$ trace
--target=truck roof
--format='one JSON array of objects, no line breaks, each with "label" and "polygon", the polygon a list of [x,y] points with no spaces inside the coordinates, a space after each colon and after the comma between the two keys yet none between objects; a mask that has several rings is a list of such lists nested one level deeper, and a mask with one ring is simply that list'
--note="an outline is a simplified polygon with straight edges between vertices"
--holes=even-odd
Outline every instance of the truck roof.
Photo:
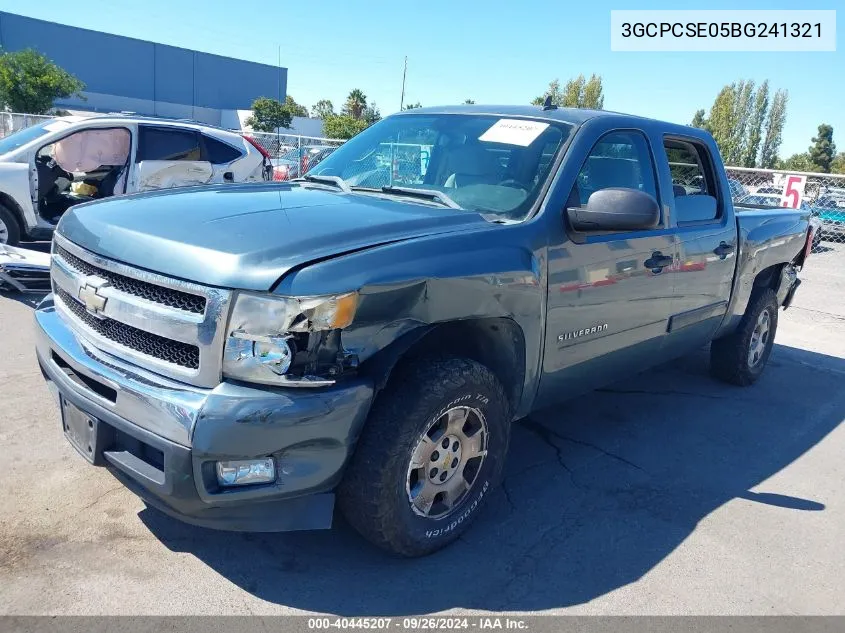
[{"label": "truck roof", "polygon": [[498,116],[522,117],[564,122],[578,126],[589,120],[599,118],[614,118],[617,125],[633,124],[640,128],[657,128],[665,133],[708,139],[712,138],[706,130],[686,125],[667,122],[640,116],[611,111],[561,107],[544,111],[543,106],[525,105],[488,105],[468,104],[464,105],[425,107],[402,111],[396,115],[423,114],[484,114]]},{"label": "truck roof", "polygon": [[633,115],[623,114],[610,111],[573,108],[561,108],[544,110],[542,106],[524,105],[482,105],[473,104],[469,105],[438,106],[418,108],[403,111],[399,114],[429,113],[480,114],[486,114],[542,118],[576,124],[582,123],[590,119],[601,116],[619,116],[642,119]]}]

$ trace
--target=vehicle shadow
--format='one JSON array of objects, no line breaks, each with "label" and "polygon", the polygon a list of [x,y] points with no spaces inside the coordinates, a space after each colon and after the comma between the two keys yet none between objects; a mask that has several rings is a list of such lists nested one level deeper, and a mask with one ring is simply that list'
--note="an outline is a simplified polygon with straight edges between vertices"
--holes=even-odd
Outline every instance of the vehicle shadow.
[{"label": "vehicle shadow", "polygon": [[1,290],[0,293],[0,297],[19,302],[31,308],[35,308],[38,304],[49,292],[27,292],[25,293],[14,291]]},{"label": "vehicle shadow", "polygon": [[456,608],[517,611],[539,610],[581,604],[640,579],[695,531],[701,519],[735,498],[765,504],[784,512],[825,511],[825,499],[801,499],[784,494],[769,484],[753,489],[816,445],[845,418],[845,393],[840,388],[845,360],[776,344],[767,372],[754,387],[744,389],[719,383],[708,377],[705,351],[527,418],[515,426],[505,480],[469,532],[449,548],[423,559],[397,560],[371,547],[339,519],[331,531],[282,534],[223,533],[187,526],[147,507],[139,516],[169,550],[191,553],[232,583],[266,601],[297,609],[346,615],[410,615]]}]

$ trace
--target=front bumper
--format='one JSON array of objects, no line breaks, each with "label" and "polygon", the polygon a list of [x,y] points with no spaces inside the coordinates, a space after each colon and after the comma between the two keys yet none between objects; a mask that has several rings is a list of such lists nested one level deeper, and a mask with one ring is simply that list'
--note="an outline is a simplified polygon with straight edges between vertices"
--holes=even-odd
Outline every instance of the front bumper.
[{"label": "front bumper", "polygon": [[[185,522],[218,529],[244,531],[281,531],[330,528],[336,486],[369,411],[373,393],[371,381],[357,379],[324,389],[306,390],[262,388],[225,382],[212,389],[195,388],[148,372],[97,350],[72,330],[52,306],[48,296],[35,313],[38,362],[52,392],[97,420],[98,438],[92,457],[94,464],[108,467],[119,480],[151,505]],[[217,484],[213,465],[218,460],[259,458],[273,455],[277,465],[276,483],[223,490]]]}]

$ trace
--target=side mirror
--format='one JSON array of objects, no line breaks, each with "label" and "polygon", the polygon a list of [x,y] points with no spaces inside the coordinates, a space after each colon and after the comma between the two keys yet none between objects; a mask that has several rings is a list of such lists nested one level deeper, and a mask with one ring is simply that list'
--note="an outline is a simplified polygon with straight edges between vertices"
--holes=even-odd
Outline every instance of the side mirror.
[{"label": "side mirror", "polygon": [[646,230],[657,228],[660,219],[660,208],[655,198],[648,194],[635,189],[611,187],[599,190],[590,195],[586,207],[573,207],[566,210],[572,228],[577,231],[613,231]]}]

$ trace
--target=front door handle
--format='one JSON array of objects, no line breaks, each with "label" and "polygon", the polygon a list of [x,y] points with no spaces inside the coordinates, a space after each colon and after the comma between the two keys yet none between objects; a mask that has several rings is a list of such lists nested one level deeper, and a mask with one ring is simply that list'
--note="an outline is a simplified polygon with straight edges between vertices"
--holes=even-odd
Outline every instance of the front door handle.
[{"label": "front door handle", "polygon": [[673,257],[664,255],[659,251],[655,251],[650,258],[645,261],[644,265],[646,268],[659,273],[665,267],[669,266],[674,262]]},{"label": "front door handle", "polygon": [[735,246],[722,241],[713,251],[714,254],[718,255],[721,259],[725,259],[727,255],[735,250]]}]

